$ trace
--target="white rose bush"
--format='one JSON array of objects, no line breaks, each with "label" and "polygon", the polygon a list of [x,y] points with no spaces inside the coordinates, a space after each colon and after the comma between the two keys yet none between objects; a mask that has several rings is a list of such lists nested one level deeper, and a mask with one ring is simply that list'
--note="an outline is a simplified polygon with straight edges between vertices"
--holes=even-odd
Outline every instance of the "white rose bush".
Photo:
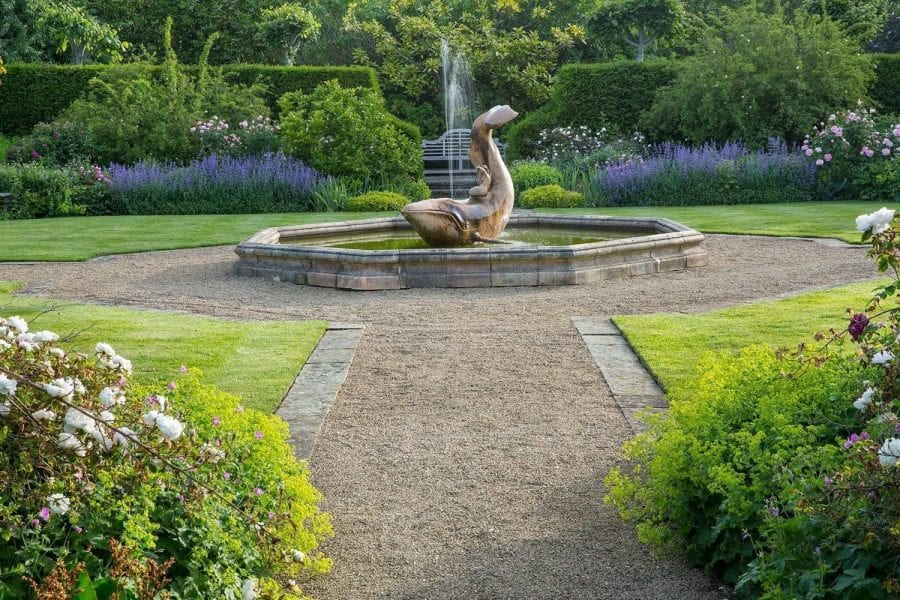
[{"label": "white rose bush", "polygon": [[108,344],[98,343],[90,355],[60,348],[60,336],[48,331],[31,331],[31,324],[19,316],[0,317],[0,597],[29,597],[29,588],[37,595],[42,585],[57,586],[77,576],[79,587],[90,587],[97,598],[138,598],[149,589],[178,598],[241,597],[247,580],[253,580],[259,597],[300,598],[300,583],[330,569],[330,560],[315,549],[331,532],[329,516],[318,509],[319,493],[310,485],[306,465],[295,460],[286,440],[286,426],[277,418],[240,407],[238,399],[203,384],[184,367],[161,395],[131,380],[133,365]]}]

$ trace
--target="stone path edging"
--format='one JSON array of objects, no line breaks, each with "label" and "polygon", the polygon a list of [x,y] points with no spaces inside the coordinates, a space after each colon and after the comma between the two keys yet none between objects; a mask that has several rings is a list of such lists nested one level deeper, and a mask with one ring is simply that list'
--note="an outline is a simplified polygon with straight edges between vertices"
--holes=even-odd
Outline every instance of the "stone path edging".
[{"label": "stone path edging", "polygon": [[308,460],[315,445],[317,435],[346,377],[356,348],[363,334],[363,326],[343,323],[329,323],[328,328],[294,381],[275,413],[289,424],[289,440],[295,449],[296,457]]},{"label": "stone path edging", "polygon": [[660,412],[666,409],[668,405],[664,392],[633,351],[616,326],[608,319],[598,319],[577,316],[571,318],[608,385],[613,396],[633,432],[638,433],[647,427],[635,417],[639,412],[648,407],[654,412]]}]

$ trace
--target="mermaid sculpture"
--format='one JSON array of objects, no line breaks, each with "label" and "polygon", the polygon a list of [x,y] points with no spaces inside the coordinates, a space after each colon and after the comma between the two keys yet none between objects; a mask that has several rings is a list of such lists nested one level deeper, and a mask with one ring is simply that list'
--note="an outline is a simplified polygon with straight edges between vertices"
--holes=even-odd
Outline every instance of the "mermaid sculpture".
[{"label": "mermaid sculpture", "polygon": [[473,124],[468,156],[475,168],[479,184],[469,190],[469,199],[464,201],[442,198],[430,199],[408,204],[400,211],[419,235],[431,246],[440,247],[469,245],[477,242],[502,243],[499,238],[509,219],[514,204],[514,192],[512,180],[499,151],[492,139],[492,131],[519,116],[507,105],[496,106],[478,117]]}]

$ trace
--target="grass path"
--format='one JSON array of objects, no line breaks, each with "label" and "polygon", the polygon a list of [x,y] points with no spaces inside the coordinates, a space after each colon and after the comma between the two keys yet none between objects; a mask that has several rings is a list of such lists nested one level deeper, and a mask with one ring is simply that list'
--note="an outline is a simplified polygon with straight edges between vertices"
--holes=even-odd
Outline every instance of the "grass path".
[{"label": "grass path", "polygon": [[734,352],[747,345],[764,344],[774,347],[794,347],[801,342],[813,343],[814,332],[845,327],[848,321],[847,307],[860,311],[872,295],[876,283],[862,283],[781,299],[731,307],[725,309],[696,314],[682,314],[664,313],[618,316],[613,319],[632,346],[652,371],[668,393],[676,396],[690,393],[690,387],[695,377],[698,358],[709,352]]},{"label": "grass path", "polygon": [[[11,295],[19,284],[0,282],[0,316],[19,315],[29,320],[39,315],[30,325],[32,330],[51,330],[62,336],[77,334],[73,340],[62,346],[91,354],[97,341],[107,342],[133,362],[137,379],[149,382],[173,379],[181,365],[201,369],[204,380],[242,397],[246,406],[269,412],[273,411],[324,332],[326,325],[325,321],[274,321],[264,322],[234,321],[160,311],[65,303],[40,298]],[[49,313],[38,314],[52,307],[57,307]]]},{"label": "grass path", "polygon": [[[318,213],[239,215],[81,217],[0,222],[0,262],[19,261],[83,261],[104,255],[234,244],[267,227],[364,218],[396,216],[395,212],[376,213]],[[778,236],[833,237],[852,242],[859,242],[859,233],[854,230],[854,217],[880,208],[881,204],[861,202],[818,202],[789,204],[683,207],[644,207],[577,209],[546,211],[568,214],[586,214],[660,216],[673,219],[708,233],[752,234]]]}]

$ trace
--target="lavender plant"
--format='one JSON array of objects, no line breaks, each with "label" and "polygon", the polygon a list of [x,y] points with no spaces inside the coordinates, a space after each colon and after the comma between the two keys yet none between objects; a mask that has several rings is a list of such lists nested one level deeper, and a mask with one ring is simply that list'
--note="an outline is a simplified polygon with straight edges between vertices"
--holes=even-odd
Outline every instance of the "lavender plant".
[{"label": "lavender plant", "polygon": [[669,142],[651,147],[646,158],[637,157],[600,167],[594,176],[600,195],[588,198],[589,203],[595,205],[682,205],[760,203],[812,200],[816,190],[816,174],[814,165],[808,163],[801,153],[791,151],[784,142],[772,138],[765,149],[751,150],[739,142],[730,142],[720,145],[708,143],[696,148]]},{"label": "lavender plant", "polygon": [[315,189],[328,179],[301,161],[279,153],[240,157],[212,155],[195,160],[184,166],[171,163],[141,162],[133,166],[111,165],[108,171],[111,194],[128,214],[222,214],[306,211],[311,208]]}]

